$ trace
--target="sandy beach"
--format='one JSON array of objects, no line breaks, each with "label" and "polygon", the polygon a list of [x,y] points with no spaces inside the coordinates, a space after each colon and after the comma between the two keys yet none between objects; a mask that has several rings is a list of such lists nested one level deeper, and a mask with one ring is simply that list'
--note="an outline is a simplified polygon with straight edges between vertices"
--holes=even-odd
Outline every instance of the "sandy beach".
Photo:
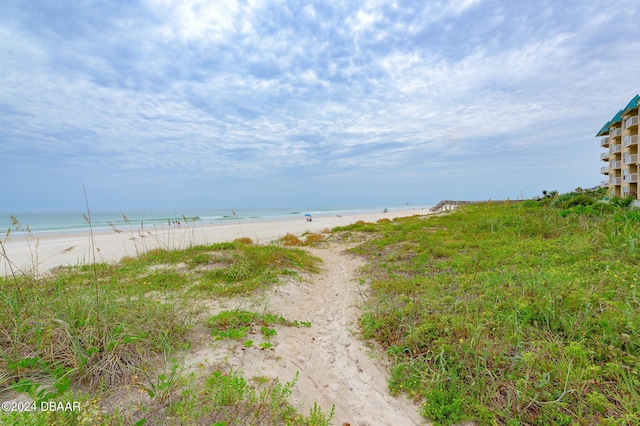
[{"label": "sandy beach", "polygon": [[[120,233],[110,230],[102,230],[93,233],[93,245],[89,231],[42,235],[29,238],[25,234],[13,233],[3,242],[7,258],[11,261],[13,270],[28,273],[42,274],[55,267],[62,266],[73,266],[92,263],[94,254],[97,262],[116,262],[126,256],[135,256],[144,251],[158,248],[171,249],[186,247],[190,245],[208,244],[231,241],[237,238],[248,237],[258,244],[269,243],[289,233],[299,236],[304,233],[316,233],[339,226],[344,226],[358,221],[373,222],[383,218],[393,219],[399,217],[428,214],[428,209],[422,207],[396,211],[341,214],[340,216],[319,216],[308,222],[302,217],[236,220],[221,224],[191,223],[187,225],[159,228],[136,228],[122,229]],[[11,274],[11,268],[4,257],[0,262],[0,275],[7,276]]]}]

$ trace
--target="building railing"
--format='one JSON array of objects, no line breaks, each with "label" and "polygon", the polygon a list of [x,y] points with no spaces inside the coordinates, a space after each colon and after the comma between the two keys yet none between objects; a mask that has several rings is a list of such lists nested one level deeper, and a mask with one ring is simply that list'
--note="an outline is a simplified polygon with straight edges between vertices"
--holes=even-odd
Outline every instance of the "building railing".
[{"label": "building railing", "polygon": [[623,143],[625,147],[627,147],[638,144],[638,135],[631,135],[633,136],[628,135],[623,138]]},{"label": "building railing", "polygon": [[638,124],[638,115],[634,116],[632,116],[627,118],[624,123],[624,128],[627,129],[631,127],[639,125]]},{"label": "building railing", "polygon": [[608,188],[609,186],[609,181],[601,181],[601,187],[604,188]]},{"label": "building railing", "polygon": [[638,154],[625,154],[623,158],[623,161],[625,165],[630,164],[636,164],[638,160]]},{"label": "building railing", "polygon": [[622,165],[622,161],[618,160],[611,160],[610,163],[610,169],[620,169]]},{"label": "building railing", "polygon": [[601,141],[601,147],[609,147],[609,137],[604,137]]},{"label": "building railing", "polygon": [[615,144],[610,147],[610,152],[613,154],[622,152],[622,144]]},{"label": "building railing", "polygon": [[614,185],[620,185],[621,183],[621,177],[613,177],[612,179],[611,177],[610,183]]},{"label": "building railing", "polygon": [[624,175],[623,176],[623,181],[629,183],[633,183],[638,181],[638,174],[636,173],[632,173]]},{"label": "building railing", "polygon": [[608,174],[609,172],[609,167],[607,166],[603,166],[602,168],[601,166],[600,173],[603,174]]},{"label": "building railing", "polygon": [[602,152],[600,157],[602,161],[608,161],[609,159],[609,153],[607,152],[603,153]]},{"label": "building railing", "polygon": [[613,138],[621,136],[622,130],[622,129],[618,127],[610,130],[610,137]]}]

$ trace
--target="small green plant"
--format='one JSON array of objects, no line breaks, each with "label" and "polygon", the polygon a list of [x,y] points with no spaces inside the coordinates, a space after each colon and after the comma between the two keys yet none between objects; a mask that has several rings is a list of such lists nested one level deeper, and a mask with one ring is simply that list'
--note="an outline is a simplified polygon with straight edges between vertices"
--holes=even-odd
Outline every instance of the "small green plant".
[{"label": "small green plant", "polygon": [[168,363],[165,356],[165,361],[163,365],[164,370],[155,378],[150,377],[146,371],[142,370],[141,373],[145,375],[147,379],[147,383],[138,384],[142,389],[146,391],[150,398],[163,402],[170,398],[171,394],[176,390],[183,375],[183,371],[178,363],[176,358],[171,358],[170,363]]},{"label": "small green plant", "polygon": [[276,329],[267,327],[268,326],[261,326],[260,328],[263,335],[267,338],[268,338],[277,334],[277,333]]},{"label": "small green plant", "polygon": [[328,426],[333,423],[334,407],[326,414],[316,403],[310,410],[308,416],[300,414],[288,401],[298,377],[298,373],[291,382],[282,383],[277,379],[269,379],[265,377],[254,378],[254,382],[259,384],[256,388],[235,371],[228,372],[216,371],[206,378],[203,387],[185,390],[181,398],[172,405],[172,414],[183,424],[246,424]]},{"label": "small green plant", "polygon": [[259,346],[259,348],[263,349],[263,350],[272,348],[273,346],[274,345],[270,342],[266,341],[265,342],[261,342],[258,346]]},{"label": "small green plant", "polygon": [[435,388],[426,394],[426,402],[423,406],[422,414],[427,418],[438,424],[454,424],[464,419],[463,410],[463,401],[458,392],[449,386],[444,386],[439,388]]},{"label": "small green plant", "polygon": [[212,330],[212,335],[218,340],[224,339],[239,340],[243,339],[247,334],[250,328],[248,327],[241,327],[237,328],[233,328],[225,330]]},{"label": "small green plant", "polygon": [[296,327],[310,327],[312,323],[308,322],[290,321],[283,317],[268,313],[261,314],[242,310],[234,310],[232,311],[223,311],[207,320],[207,323],[212,331],[212,335],[218,339],[229,339],[240,340],[245,337],[250,330],[258,327],[260,331],[267,339],[277,334],[277,329],[268,326],[275,324]]}]

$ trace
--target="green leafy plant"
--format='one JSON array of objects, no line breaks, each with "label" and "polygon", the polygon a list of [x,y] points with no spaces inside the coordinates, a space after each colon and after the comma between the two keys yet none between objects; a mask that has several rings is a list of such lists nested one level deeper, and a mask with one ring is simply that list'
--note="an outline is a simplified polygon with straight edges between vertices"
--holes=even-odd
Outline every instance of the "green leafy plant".
[{"label": "green leafy plant", "polygon": [[283,424],[317,426],[331,425],[334,414],[334,406],[327,414],[316,404],[310,409],[308,417],[299,413],[288,401],[298,377],[298,373],[291,382],[281,383],[278,379],[268,380],[260,380],[260,387],[254,387],[236,371],[232,370],[228,372],[216,371],[206,378],[203,387],[189,390],[184,392],[181,399],[173,404],[171,413],[184,424]]},{"label": "green leafy plant", "polygon": [[163,364],[163,371],[159,373],[157,377],[153,378],[144,370],[139,371],[148,378],[146,383],[140,383],[139,385],[150,397],[162,402],[170,398],[171,394],[176,390],[183,375],[183,371],[178,363],[176,358],[172,358],[169,363],[165,357],[165,361]]}]

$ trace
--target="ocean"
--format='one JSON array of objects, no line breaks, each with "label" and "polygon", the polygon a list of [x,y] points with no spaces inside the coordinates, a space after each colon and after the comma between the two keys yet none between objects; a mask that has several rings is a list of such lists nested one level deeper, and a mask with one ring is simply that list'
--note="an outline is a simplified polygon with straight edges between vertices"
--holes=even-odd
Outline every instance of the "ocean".
[{"label": "ocean", "polygon": [[286,208],[278,209],[274,208],[216,209],[161,209],[135,210],[119,212],[115,211],[91,211],[90,215],[86,212],[79,211],[71,212],[30,212],[0,213],[0,233],[5,234],[10,228],[12,233],[29,231],[35,235],[54,233],[65,233],[85,231],[89,229],[89,220],[94,231],[113,228],[125,231],[132,229],[167,227],[178,222],[182,225],[186,223],[209,224],[222,223],[226,221],[244,221],[293,217],[298,216],[302,218],[309,214],[316,217],[340,215],[344,214],[382,211],[386,209],[393,211],[409,209],[427,209],[433,205],[423,205],[403,204],[384,206],[343,206],[329,209],[309,208]]}]

